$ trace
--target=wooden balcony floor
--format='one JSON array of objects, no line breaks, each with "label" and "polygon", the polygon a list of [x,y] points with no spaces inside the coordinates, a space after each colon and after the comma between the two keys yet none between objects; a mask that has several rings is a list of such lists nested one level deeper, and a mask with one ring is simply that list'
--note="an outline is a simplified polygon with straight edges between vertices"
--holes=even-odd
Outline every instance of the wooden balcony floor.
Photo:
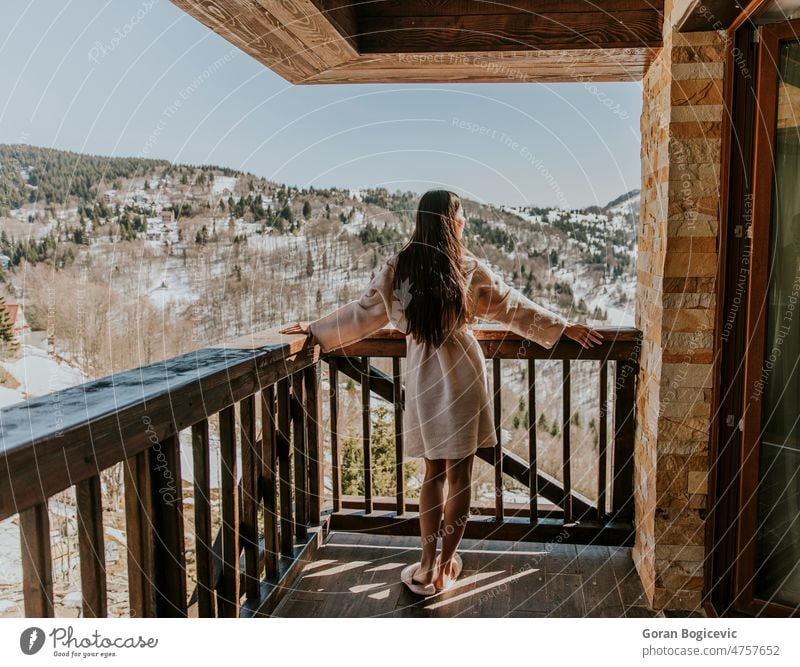
[{"label": "wooden balcony floor", "polygon": [[[420,538],[335,531],[329,534],[313,560],[305,565],[293,588],[275,609],[273,616],[293,617],[662,617],[661,612],[648,609],[644,593],[631,559],[630,548],[463,539],[459,550],[464,564],[463,572],[454,588],[435,596],[423,599],[411,593],[399,578],[401,569],[420,558]],[[705,615],[701,612],[667,612],[671,616]]]}]

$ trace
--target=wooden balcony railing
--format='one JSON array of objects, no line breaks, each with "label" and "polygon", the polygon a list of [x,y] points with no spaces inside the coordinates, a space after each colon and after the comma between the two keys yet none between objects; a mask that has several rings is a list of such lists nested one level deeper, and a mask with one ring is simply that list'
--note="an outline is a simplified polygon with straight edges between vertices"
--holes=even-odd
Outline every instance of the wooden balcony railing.
[{"label": "wooden balcony railing", "polygon": [[[632,540],[631,523],[633,512],[633,453],[635,390],[641,334],[632,328],[602,328],[605,344],[588,350],[565,338],[548,350],[496,326],[486,325],[474,328],[485,358],[491,361],[495,426],[498,444],[494,449],[478,449],[478,456],[494,467],[494,507],[475,506],[465,529],[465,537],[545,541],[558,536],[571,542],[624,545]],[[374,336],[324,355],[329,367],[333,500],[330,528],[403,534],[419,534],[418,518],[408,512],[418,512],[418,504],[406,498],[401,470],[403,462],[401,358],[405,356],[405,337],[395,330],[385,330]],[[599,400],[598,451],[594,464],[597,481],[596,499],[590,500],[571,486],[571,464],[576,455],[570,437],[573,412],[571,392],[572,363],[578,361],[596,364]],[[560,425],[562,444],[561,481],[543,472],[537,464],[536,391],[536,360],[560,361],[563,398]],[[342,495],[339,462],[338,412],[340,373],[361,384],[364,496],[357,498]],[[394,405],[396,497],[376,499],[372,495],[370,451],[370,401],[373,394]],[[526,397],[529,416],[526,460],[501,446],[502,388],[502,363],[525,363],[527,386]],[[504,475],[529,489],[527,507],[504,508],[503,498]],[[376,358],[392,358],[391,376],[370,364]],[[610,452],[608,448],[607,416],[611,416],[613,427]],[[608,399],[609,366],[613,375],[613,402]]]},{"label": "wooden balcony railing", "polygon": [[[0,521],[19,512],[26,616],[54,616],[53,579],[48,498],[75,487],[84,617],[106,617],[108,605],[100,472],[123,464],[129,606],[131,616],[186,616],[195,603],[198,616],[236,616],[269,613],[319,544],[324,528],[418,534],[417,504],[407,497],[403,484],[401,359],[405,353],[405,338],[394,330],[384,330],[369,338],[326,355],[330,382],[330,446],[333,495],[327,499],[323,482],[324,456],[320,384],[322,367],[319,348],[305,345],[304,337],[267,333],[205,349],[60,391],[0,410]],[[480,455],[494,466],[496,489],[502,489],[503,474],[530,488],[528,509],[505,508],[501,491],[490,514],[480,507],[466,525],[467,537],[544,540],[560,531],[562,541],[629,544],[631,539],[634,394],[640,335],[634,329],[602,329],[606,344],[588,351],[565,339],[549,351],[493,326],[475,327],[476,335],[493,368],[496,428],[499,434],[501,359],[525,360],[528,371],[528,400],[534,404],[537,359],[563,360],[563,482],[538,470],[535,420],[530,420],[528,461],[499,447]],[[599,365],[601,415],[614,414],[610,452],[604,419],[600,420],[597,499],[594,503],[571,488],[570,369],[574,360],[592,360]],[[356,499],[341,494],[338,380],[340,372],[362,384],[364,495]],[[375,498],[371,488],[370,403],[372,394],[394,403],[397,485],[394,499]],[[179,434],[191,430],[196,587],[188,589],[180,447]],[[209,419],[219,427],[221,529],[212,534]],[[376,357],[392,358],[392,376],[382,373],[369,362]],[[608,406],[606,386],[613,363],[614,403]],[[549,500],[553,507],[541,510],[539,497]],[[606,473],[608,456],[612,459],[610,479]]]}]

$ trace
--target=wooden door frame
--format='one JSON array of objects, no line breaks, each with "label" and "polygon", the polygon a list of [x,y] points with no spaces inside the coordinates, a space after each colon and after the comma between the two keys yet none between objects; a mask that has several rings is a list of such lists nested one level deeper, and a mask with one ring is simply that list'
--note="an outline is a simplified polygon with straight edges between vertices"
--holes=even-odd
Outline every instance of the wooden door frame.
[{"label": "wooden door frame", "polygon": [[[744,308],[739,308],[736,300],[748,276],[741,276],[748,239],[745,233],[736,234],[737,228],[747,230],[751,217],[748,194],[751,190],[752,150],[752,133],[754,97],[752,87],[756,64],[756,46],[753,42],[753,25],[749,22],[737,22],[728,32],[723,87],[724,108],[720,172],[720,200],[719,255],[715,294],[716,309],[712,393],[712,415],[709,448],[708,514],[705,531],[706,563],[704,570],[704,608],[709,616],[731,615],[735,591],[734,568],[737,557],[736,525],[739,513],[740,433],[738,427],[741,399],[741,361],[745,345],[742,322]],[[734,58],[734,49],[739,54],[738,61]],[[723,327],[728,333],[723,339]]]},{"label": "wooden door frame", "polygon": [[755,597],[754,589],[757,549],[757,499],[761,442],[761,394],[756,391],[764,363],[766,326],[765,313],[770,271],[770,251],[772,243],[774,158],[774,140],[777,123],[779,49],[782,41],[800,38],[800,20],[763,25],[760,30],[756,87],[756,114],[752,175],[752,237],[748,281],[746,336],[743,383],[741,452],[739,486],[739,494],[741,511],[736,533],[739,552],[735,567],[735,607],[743,612],[767,616],[793,616],[800,612],[797,608]]}]

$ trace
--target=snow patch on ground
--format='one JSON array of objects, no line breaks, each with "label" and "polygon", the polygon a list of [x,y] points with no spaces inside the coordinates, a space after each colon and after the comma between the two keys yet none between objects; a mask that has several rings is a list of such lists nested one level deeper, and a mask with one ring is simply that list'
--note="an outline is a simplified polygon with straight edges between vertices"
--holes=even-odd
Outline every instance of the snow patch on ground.
[{"label": "snow patch on ground", "polygon": [[212,194],[217,195],[223,193],[226,189],[231,193],[233,193],[235,189],[237,178],[235,177],[216,176],[212,188]]},{"label": "snow patch on ground", "polygon": [[45,350],[29,345],[22,345],[21,357],[0,363],[7,373],[13,377],[19,384],[17,388],[0,387],[0,407],[5,407],[33,397],[39,396],[80,384],[90,379],[80,370],[59,359],[49,356]]}]

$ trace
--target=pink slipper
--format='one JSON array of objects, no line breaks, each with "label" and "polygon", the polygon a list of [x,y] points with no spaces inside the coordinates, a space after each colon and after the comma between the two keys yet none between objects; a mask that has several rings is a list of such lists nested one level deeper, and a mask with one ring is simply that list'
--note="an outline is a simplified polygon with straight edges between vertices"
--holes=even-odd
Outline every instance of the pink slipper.
[{"label": "pink slipper", "polygon": [[419,568],[420,564],[419,562],[414,563],[405,567],[401,572],[401,579],[406,586],[414,593],[423,596],[435,595],[437,591],[433,583],[438,576],[439,566],[439,556],[437,555],[434,564],[434,575],[430,584],[422,584],[413,580],[413,576]]}]

